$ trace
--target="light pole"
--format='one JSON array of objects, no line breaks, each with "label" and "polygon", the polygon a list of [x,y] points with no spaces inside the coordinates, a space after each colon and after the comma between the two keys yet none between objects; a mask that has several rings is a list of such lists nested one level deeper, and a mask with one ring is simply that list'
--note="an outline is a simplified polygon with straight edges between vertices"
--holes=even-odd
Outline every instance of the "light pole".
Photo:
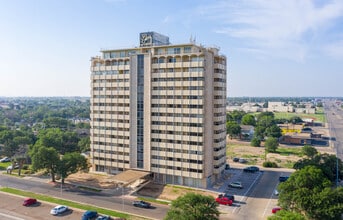
[{"label": "light pole", "polygon": [[124,183],[122,186],[122,209],[124,212],[124,196],[123,198],[124,194]]}]

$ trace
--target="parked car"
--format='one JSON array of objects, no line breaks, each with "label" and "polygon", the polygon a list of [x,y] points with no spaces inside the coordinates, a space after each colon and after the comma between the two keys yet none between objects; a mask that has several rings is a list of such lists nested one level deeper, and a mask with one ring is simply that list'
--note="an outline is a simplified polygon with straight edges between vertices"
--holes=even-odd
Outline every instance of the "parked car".
[{"label": "parked car", "polygon": [[275,207],[272,209],[272,213],[274,213],[274,214],[282,209],[281,207]]},{"label": "parked car", "polygon": [[57,206],[52,209],[51,208],[50,214],[55,215],[57,215],[61,214],[65,212],[69,209],[67,206],[61,205],[59,205]]},{"label": "parked car", "polygon": [[235,198],[234,195],[233,195],[226,193],[224,194],[219,194],[218,197],[226,197],[234,202]]},{"label": "parked car", "polygon": [[13,168],[13,165],[8,166],[7,169],[8,170],[18,169],[19,167],[20,166],[16,164],[16,166],[15,164]]},{"label": "parked car", "polygon": [[216,202],[220,204],[225,205],[231,206],[233,202],[233,201],[226,197],[222,196],[218,196],[215,200]]},{"label": "parked car", "polygon": [[11,160],[11,159],[7,157],[3,157],[5,158],[0,159],[0,162],[10,162]]},{"label": "parked car", "polygon": [[246,163],[248,161],[246,159],[242,158],[240,158],[238,162],[241,163]]},{"label": "parked car", "polygon": [[230,169],[230,165],[229,164],[225,164],[225,170],[229,170]]},{"label": "parked car", "polygon": [[228,186],[233,188],[237,188],[242,189],[243,187],[241,183],[242,182],[231,182]]},{"label": "parked car", "polygon": [[84,220],[90,220],[96,218],[98,214],[97,211],[90,210],[86,210],[88,211],[84,212],[84,214],[83,214],[81,219]]},{"label": "parked car", "polygon": [[34,198],[26,198],[25,200],[24,198],[23,206],[29,206],[37,203],[37,200]]},{"label": "parked car", "polygon": [[150,208],[151,206],[151,204],[147,202],[141,200],[139,201],[133,201],[133,206],[137,207],[146,208]]},{"label": "parked car", "polygon": [[276,196],[280,195],[279,194],[278,190],[276,189],[275,189],[273,194]]},{"label": "parked car", "polygon": [[289,176],[280,176],[279,178],[279,182],[284,182],[288,180]]},{"label": "parked car", "polygon": [[97,220],[111,220],[112,218],[111,217],[107,215],[102,215],[104,216],[99,215],[96,219]]},{"label": "parked car", "polygon": [[239,158],[235,157],[233,158],[233,162],[239,162]]},{"label": "parked car", "polygon": [[250,166],[243,169],[244,172],[249,172],[254,173],[259,171],[259,167],[255,166]]}]

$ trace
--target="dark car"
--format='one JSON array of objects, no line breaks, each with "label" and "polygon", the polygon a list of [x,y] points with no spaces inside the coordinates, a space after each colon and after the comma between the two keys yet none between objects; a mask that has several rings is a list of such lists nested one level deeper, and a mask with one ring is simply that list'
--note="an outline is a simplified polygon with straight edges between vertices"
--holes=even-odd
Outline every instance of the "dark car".
[{"label": "dark car", "polygon": [[252,172],[250,173],[258,172],[259,171],[259,167],[254,166],[250,166],[243,169],[244,172]]},{"label": "dark car", "polygon": [[96,212],[98,211],[88,210],[82,215],[82,220],[89,220],[97,217],[98,213]]},{"label": "dark car", "polygon": [[219,194],[218,197],[225,197],[233,201],[233,203],[235,199],[234,195],[233,195],[226,193],[224,194]]},{"label": "dark car", "polygon": [[23,203],[23,206],[29,206],[37,203],[37,200],[34,198],[26,198]]},{"label": "dark car", "polygon": [[139,201],[134,201],[133,204],[135,207],[148,208],[152,207],[151,206],[151,204],[147,202],[141,200]]},{"label": "dark car", "polygon": [[280,176],[279,178],[279,182],[284,182],[288,180],[289,176]]},{"label": "dark car", "polygon": [[239,162],[239,158],[235,157],[233,158],[233,162]]}]

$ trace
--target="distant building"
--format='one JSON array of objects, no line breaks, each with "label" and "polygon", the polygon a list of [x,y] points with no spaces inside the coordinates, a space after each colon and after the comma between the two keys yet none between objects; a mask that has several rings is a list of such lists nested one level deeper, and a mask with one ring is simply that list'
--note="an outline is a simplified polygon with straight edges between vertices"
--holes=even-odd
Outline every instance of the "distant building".
[{"label": "distant building", "polygon": [[292,105],[288,105],[287,103],[287,105],[283,102],[268,102],[268,111],[271,112],[294,112],[294,109]]},{"label": "distant building", "polygon": [[114,174],[118,174],[132,169],[150,173],[154,181],[161,183],[176,184],[205,188],[211,185],[222,177],[226,162],[226,74],[227,68],[226,57],[220,54],[218,48],[206,48],[193,42],[174,45],[170,44],[168,37],[154,32],[145,32],[140,34],[140,47],[102,50],[100,56],[91,58],[91,146],[90,159],[93,171]]}]

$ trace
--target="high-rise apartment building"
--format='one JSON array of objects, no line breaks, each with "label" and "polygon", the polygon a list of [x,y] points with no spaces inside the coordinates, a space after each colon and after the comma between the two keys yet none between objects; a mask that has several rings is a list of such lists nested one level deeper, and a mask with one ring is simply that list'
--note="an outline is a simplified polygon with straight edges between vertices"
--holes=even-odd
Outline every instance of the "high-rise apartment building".
[{"label": "high-rise apartment building", "polygon": [[134,48],[101,50],[101,56],[91,58],[91,154],[90,158],[93,171],[117,174],[130,169],[149,171],[155,182],[175,184],[204,188],[212,185],[222,175],[226,162],[226,57],[219,54],[219,48],[206,48],[193,42],[174,45],[170,44],[168,37],[154,32],[140,33],[140,46]]}]

